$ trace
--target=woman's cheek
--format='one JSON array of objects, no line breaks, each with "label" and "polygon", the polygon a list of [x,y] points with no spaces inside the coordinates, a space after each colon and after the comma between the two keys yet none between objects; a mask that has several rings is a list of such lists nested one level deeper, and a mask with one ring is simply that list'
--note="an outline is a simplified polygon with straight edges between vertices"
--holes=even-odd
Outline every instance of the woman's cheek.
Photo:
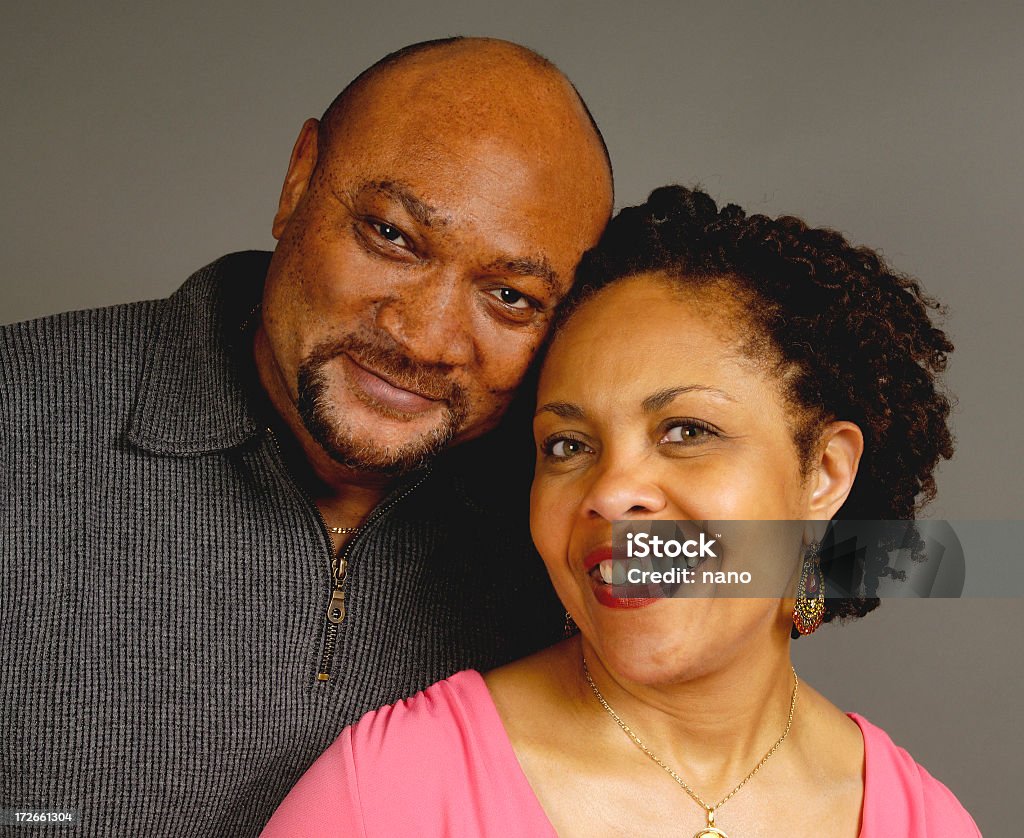
[{"label": "woman's cheek", "polygon": [[573,512],[563,493],[553,490],[550,482],[542,476],[535,480],[531,496],[531,533],[536,547],[550,572],[557,572],[559,564],[564,565],[567,559]]}]

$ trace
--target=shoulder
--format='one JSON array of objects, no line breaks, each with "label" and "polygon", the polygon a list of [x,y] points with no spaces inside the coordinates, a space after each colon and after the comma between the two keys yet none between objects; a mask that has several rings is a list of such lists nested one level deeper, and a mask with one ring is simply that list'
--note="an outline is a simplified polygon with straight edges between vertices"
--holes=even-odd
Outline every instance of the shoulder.
[{"label": "shoulder", "polygon": [[[379,810],[397,805],[413,809],[425,806],[461,807],[471,800],[491,808],[499,804],[492,796],[506,793],[519,779],[525,782],[504,726],[480,672],[467,669],[437,683],[410,698],[367,714],[352,728],[350,737],[352,760],[364,806]],[[396,778],[409,779],[409,783],[395,783]]]},{"label": "shoulder", "polygon": [[[153,300],[62,313],[48,317],[0,327],[0,389],[4,416],[22,418],[31,423],[66,405],[87,405],[112,401],[104,393],[134,390],[142,374],[142,360],[155,331],[162,301]],[[5,422],[5,433],[12,433],[22,422]]]},{"label": "shoulder", "polygon": [[474,670],[465,670],[435,684],[409,698],[366,714],[351,729],[351,745],[358,769],[365,758],[367,768],[378,770],[386,769],[391,759],[412,760],[432,759],[431,754],[437,754],[436,747],[451,752],[468,735],[481,744],[503,733],[481,675]]},{"label": "shoulder", "polygon": [[226,255],[196,272],[170,297],[67,312],[0,326],[0,368],[5,374],[20,367],[83,366],[94,368],[119,364],[138,365],[162,322],[172,310],[180,311],[182,320],[195,320],[197,308],[210,309],[215,303],[214,297],[229,294],[248,300],[260,286],[271,254],[260,251],[248,251]]},{"label": "shoulder", "polygon": [[[435,684],[412,697],[367,714],[340,737],[303,776],[269,823],[263,838],[308,834],[376,836],[411,834],[422,836],[542,835],[535,818],[543,815],[525,780],[480,673],[468,669]],[[522,823],[523,831],[517,832],[514,825]]]},{"label": "shoulder", "polygon": [[65,312],[25,321],[0,326],[0,356],[6,364],[16,360],[31,361],[59,360],[67,355],[69,349],[88,356],[90,348],[100,351],[114,349],[113,338],[147,340],[163,300],[150,300],[92,309]]},{"label": "shoulder", "polygon": [[865,785],[862,835],[904,834],[922,838],[948,838],[980,835],[976,824],[951,791],[914,760],[906,750],[896,745],[884,731],[857,714],[849,714],[861,729],[864,740],[865,756]]}]

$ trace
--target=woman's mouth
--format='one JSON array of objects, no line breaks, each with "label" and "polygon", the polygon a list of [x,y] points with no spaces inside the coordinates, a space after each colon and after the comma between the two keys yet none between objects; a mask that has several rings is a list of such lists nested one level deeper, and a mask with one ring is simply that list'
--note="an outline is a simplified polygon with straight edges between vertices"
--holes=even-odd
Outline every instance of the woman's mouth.
[{"label": "woman's mouth", "polygon": [[[596,549],[587,555],[583,562],[584,571],[590,583],[591,590],[599,603],[609,608],[624,609],[632,609],[644,607],[653,604],[659,598],[651,597],[624,597],[616,596],[614,589],[627,584],[627,568],[624,562],[613,559],[612,547],[604,546]],[[646,588],[649,586],[631,586],[635,588]]]}]

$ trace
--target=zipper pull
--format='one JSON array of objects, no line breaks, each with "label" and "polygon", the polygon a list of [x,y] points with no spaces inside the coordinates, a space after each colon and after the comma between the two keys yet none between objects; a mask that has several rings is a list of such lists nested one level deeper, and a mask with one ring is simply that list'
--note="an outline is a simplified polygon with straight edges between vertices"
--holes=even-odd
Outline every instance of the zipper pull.
[{"label": "zipper pull", "polygon": [[327,613],[327,618],[329,622],[336,625],[341,623],[344,619],[346,614],[345,601],[345,594],[343,590],[335,590],[332,594]]}]

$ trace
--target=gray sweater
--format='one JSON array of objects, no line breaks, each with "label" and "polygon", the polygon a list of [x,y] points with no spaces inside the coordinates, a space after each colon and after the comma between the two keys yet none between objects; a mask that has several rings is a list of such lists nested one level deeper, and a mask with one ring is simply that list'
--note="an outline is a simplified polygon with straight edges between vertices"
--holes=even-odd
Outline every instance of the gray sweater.
[{"label": "gray sweater", "polygon": [[[255,836],[293,783],[342,728],[370,709],[401,699],[463,668],[487,669],[557,639],[561,613],[529,541],[526,522],[529,431],[512,421],[483,440],[458,447],[427,471],[404,478],[351,547],[345,618],[333,635],[326,617],[331,587],[329,542],[316,510],[285,466],[272,417],[254,380],[242,323],[258,298],[270,254],[251,252],[227,256],[200,271],[169,299],[70,313],[0,328],[0,809],[76,809],[87,836]],[[34,835],[42,828],[0,827],[1,834]]]}]

